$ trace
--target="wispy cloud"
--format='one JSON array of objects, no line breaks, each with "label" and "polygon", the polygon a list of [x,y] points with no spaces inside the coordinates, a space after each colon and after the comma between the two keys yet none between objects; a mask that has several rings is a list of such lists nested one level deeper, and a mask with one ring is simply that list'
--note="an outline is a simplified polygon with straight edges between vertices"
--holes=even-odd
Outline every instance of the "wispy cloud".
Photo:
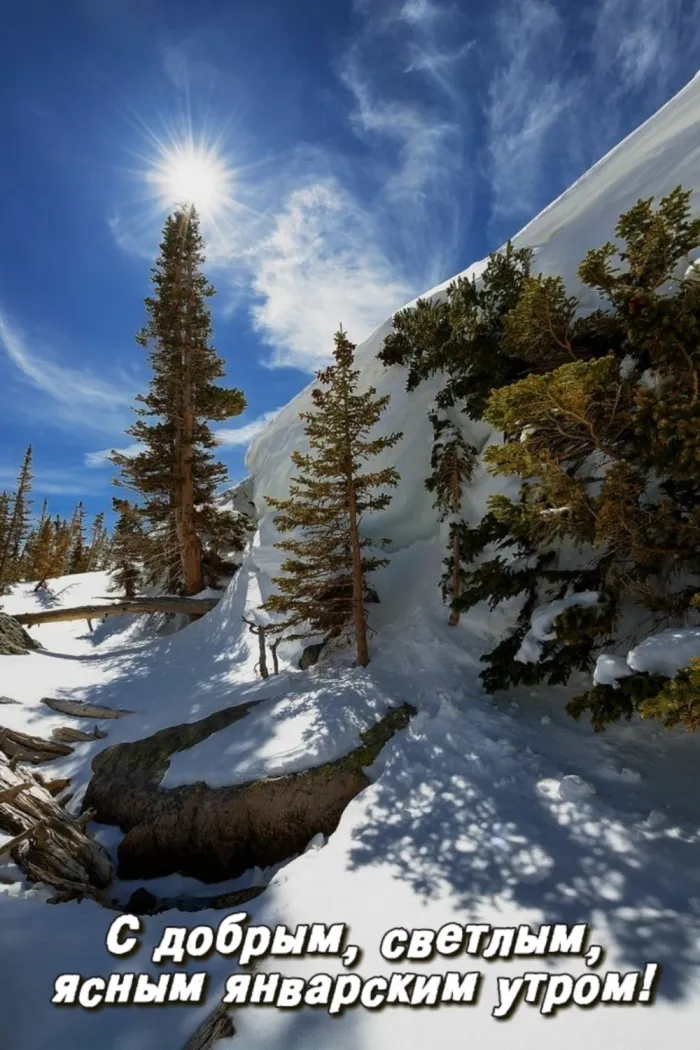
[{"label": "wispy cloud", "polygon": [[663,4],[654,0],[600,0],[596,21],[593,42],[596,66],[600,69],[616,70],[619,79],[618,90],[625,91],[648,90],[666,90],[677,62],[679,35],[683,22],[683,0],[664,0]]},{"label": "wispy cloud", "polygon": [[517,232],[518,224],[529,219],[578,176],[660,107],[686,80],[677,58],[689,54],[689,41],[700,42],[698,19],[700,4],[685,0],[598,0],[581,11],[559,5],[552,0],[500,0],[493,17],[493,68],[488,85],[486,174],[492,190],[492,230],[508,236]]},{"label": "wispy cloud", "polygon": [[312,371],[329,358],[333,348],[333,334],[342,322],[354,342],[363,339],[409,296],[408,286],[399,279],[373,236],[371,219],[338,184],[322,183],[300,190],[291,195],[272,232],[261,247],[252,288],[261,301],[253,310],[254,324],[273,351],[270,363],[277,366],[288,365]]},{"label": "wispy cloud", "polygon": [[[215,230],[205,231],[210,259],[225,297],[221,273],[233,288],[230,306],[247,303],[255,326],[272,351],[267,364],[313,370],[331,356],[334,332],[342,321],[353,340],[361,340],[393,310],[455,267],[461,215],[471,208],[471,179],[464,163],[470,131],[466,101],[459,84],[472,42],[457,8],[443,0],[355,0],[356,32],[334,64],[345,93],[337,96],[346,107],[337,117],[348,135],[354,137],[363,172],[362,191],[348,179],[346,162],[335,146],[310,146],[254,168],[237,165],[233,181],[238,209],[223,238]],[[145,231],[123,214],[111,222],[112,235],[123,248],[144,255]],[[166,75],[187,92],[189,61],[178,52],[166,53]]]},{"label": "wispy cloud", "polygon": [[[83,469],[67,467],[46,467],[35,464],[33,470],[32,497],[35,503],[45,496],[85,496],[85,494],[96,495],[108,491],[109,481],[100,479],[96,484],[94,476],[88,476]],[[13,490],[16,484],[18,470],[16,465],[0,464],[0,490],[4,489]]]},{"label": "wispy cloud", "polygon": [[566,82],[561,75],[565,30],[563,21],[554,5],[546,0],[508,0],[498,11],[496,18],[496,37],[501,54],[489,85],[486,113],[493,221],[534,213],[539,203],[547,173],[545,161],[555,146],[554,134],[573,104],[580,86],[575,80]]},{"label": "wispy cloud", "polygon": [[217,443],[222,446],[247,446],[276,416],[281,409],[276,409],[264,413],[260,416],[241,426],[228,428],[220,428],[215,431]]},{"label": "wispy cloud", "polygon": [[[278,414],[279,408],[265,413],[246,423],[236,427],[224,427],[216,429],[214,433],[219,446],[247,446],[253,438]],[[112,468],[110,458],[115,451],[121,455],[131,457],[138,455],[145,447],[139,442],[118,448],[106,448],[86,453],[84,457],[84,466],[92,470],[107,468]]]},{"label": "wispy cloud", "polygon": [[128,389],[122,375],[106,380],[85,369],[74,368],[59,362],[29,346],[29,341],[22,331],[0,309],[0,344],[8,360],[14,366],[21,381],[40,393],[47,408],[42,417],[44,424],[74,429],[78,418],[81,428],[104,433],[123,431],[129,416],[127,409],[133,404],[133,392]]},{"label": "wispy cloud", "polygon": [[135,456],[142,450],[143,446],[139,443],[135,443],[128,446],[119,448],[108,448],[86,453],[84,457],[84,462],[85,466],[92,469],[96,468],[111,467],[110,458],[114,452],[127,457]]}]

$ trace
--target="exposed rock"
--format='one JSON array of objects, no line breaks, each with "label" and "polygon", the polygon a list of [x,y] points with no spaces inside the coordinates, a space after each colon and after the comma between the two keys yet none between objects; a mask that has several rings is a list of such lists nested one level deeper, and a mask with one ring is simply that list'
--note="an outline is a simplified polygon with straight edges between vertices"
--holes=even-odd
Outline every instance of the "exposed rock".
[{"label": "exposed rock", "polygon": [[322,642],[305,647],[302,653],[298,665],[300,670],[304,670],[309,668],[317,663],[321,653],[326,643]]},{"label": "exposed rock", "polygon": [[123,879],[152,878],[177,872],[210,883],[240,876],[251,867],[269,867],[303,851],[314,834],[332,835],[347,804],[370,783],[363,769],[372,764],[384,744],[397,730],[406,726],[414,709],[407,705],[393,709],[370,730],[362,734],[362,745],[342,758],[301,773],[221,788],[209,788],[204,782],[165,790],[159,787],[171,754],[190,747],[245,715],[252,705],[223,710],[201,721],[160,731],[148,739],[109,747],[93,759],[93,777],[86,792],[84,805],[95,810],[98,822],[118,825],[126,834],[118,849],[118,874]]},{"label": "exposed rock", "polygon": [[15,618],[0,611],[0,655],[22,655],[34,651],[39,650],[43,647],[19,624]]}]

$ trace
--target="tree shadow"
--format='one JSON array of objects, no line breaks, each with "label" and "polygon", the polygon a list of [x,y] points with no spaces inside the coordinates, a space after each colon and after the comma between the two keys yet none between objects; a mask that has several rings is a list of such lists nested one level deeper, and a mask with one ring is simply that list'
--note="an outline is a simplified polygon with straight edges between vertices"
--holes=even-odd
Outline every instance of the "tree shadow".
[{"label": "tree shadow", "polygon": [[480,715],[462,712],[452,723],[446,717],[404,734],[400,747],[393,745],[382,775],[371,790],[366,823],[357,829],[350,853],[351,868],[386,863],[426,902],[447,886],[464,914],[455,921],[483,921],[485,905],[494,909],[491,925],[510,925],[508,920],[499,922],[498,911],[509,903],[540,914],[539,923],[589,923],[595,928],[606,927],[613,942],[602,947],[615,950],[623,967],[638,969],[651,960],[662,964],[662,976],[658,995],[674,1001],[683,997],[700,964],[700,832],[653,831],[640,821],[634,824],[598,799],[569,801],[560,796],[559,777],[543,774],[540,758],[492,736]]}]

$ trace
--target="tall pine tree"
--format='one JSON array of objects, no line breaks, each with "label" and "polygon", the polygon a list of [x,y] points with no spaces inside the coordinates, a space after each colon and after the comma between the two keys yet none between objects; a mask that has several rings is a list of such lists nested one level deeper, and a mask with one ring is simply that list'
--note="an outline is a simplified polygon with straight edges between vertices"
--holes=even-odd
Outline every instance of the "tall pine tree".
[{"label": "tall pine tree", "polygon": [[0,590],[19,579],[19,563],[25,540],[29,530],[31,507],[30,493],[33,476],[31,472],[32,464],[32,445],[27,447],[19,474],[17,484],[8,513],[3,545],[0,551]]},{"label": "tall pine tree", "polygon": [[306,455],[295,451],[291,458],[299,473],[292,481],[288,500],[268,499],[269,504],[279,512],[274,521],[280,533],[299,533],[276,544],[292,556],[282,564],[283,575],[274,580],[279,590],[262,605],[264,610],[284,617],[271,629],[278,631],[299,627],[311,634],[321,633],[335,638],[353,624],[359,666],[366,666],[369,661],[366,615],[366,601],[378,599],[366,581],[369,574],[389,560],[369,554],[369,549],[384,547],[389,541],[373,541],[361,532],[364,515],[387,507],[392,497],[387,490],[396,486],[400,477],[393,467],[363,472],[363,465],[395,445],[403,435],[394,433],[380,437],[370,436],[390,400],[388,395],[377,397],[374,387],[361,394],[357,392],[359,372],[353,368],[355,348],[340,329],[335,337],[334,365],[316,374],[321,385],[311,392],[315,411],[301,414],[310,450]]},{"label": "tall pine tree", "polygon": [[112,461],[121,469],[121,483],[134,490],[142,497],[144,514],[155,533],[163,539],[163,576],[188,596],[203,589],[201,519],[213,500],[216,488],[226,479],[226,467],[211,454],[217,443],[209,425],[240,414],[247,406],[240,389],[224,389],[215,383],[225,375],[224,362],[211,345],[212,329],[208,300],[216,293],[203,273],[204,245],[196,212],[192,206],[182,206],[166,220],[159,256],[152,271],[153,295],[145,300],[148,321],[137,337],[139,344],[148,349],[152,375],[149,393],[138,397],[137,420],[128,432],[144,447],[134,458],[113,453]]},{"label": "tall pine tree", "polygon": [[109,559],[109,564],[116,589],[121,589],[126,598],[135,598],[143,579],[143,560],[145,548],[145,541],[143,532],[142,517],[137,508],[126,500],[114,498],[113,503],[114,509],[119,515],[113,531],[113,536]]}]

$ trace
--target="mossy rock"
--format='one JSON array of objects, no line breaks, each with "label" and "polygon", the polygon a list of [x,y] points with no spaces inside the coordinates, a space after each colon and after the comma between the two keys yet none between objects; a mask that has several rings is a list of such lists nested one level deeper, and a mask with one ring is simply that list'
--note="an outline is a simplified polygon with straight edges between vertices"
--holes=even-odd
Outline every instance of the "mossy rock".
[{"label": "mossy rock", "polygon": [[176,873],[215,883],[237,877],[253,867],[269,867],[301,852],[316,833],[333,834],[348,803],[370,783],[365,771],[376,759],[385,743],[399,730],[405,728],[415,711],[408,703],[390,710],[376,725],[361,734],[361,745],[346,755],[303,772],[215,789],[202,782],[170,789],[159,787],[171,754],[192,746],[245,715],[253,704],[220,712],[198,722],[162,731],[145,740],[105,749],[93,762],[93,776],[85,796],[84,809],[96,810],[96,821],[116,825],[126,832],[118,851],[118,876],[125,879],[150,878]]}]

